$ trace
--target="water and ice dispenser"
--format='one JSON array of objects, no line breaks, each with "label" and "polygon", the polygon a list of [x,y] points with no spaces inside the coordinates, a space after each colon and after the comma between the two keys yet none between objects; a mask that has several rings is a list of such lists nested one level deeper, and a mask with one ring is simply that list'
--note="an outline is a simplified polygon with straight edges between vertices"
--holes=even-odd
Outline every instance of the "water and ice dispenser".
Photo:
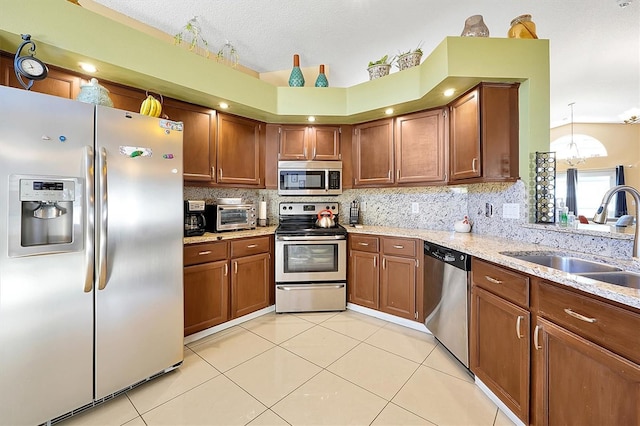
[{"label": "water and ice dispenser", "polygon": [[10,179],[9,236],[9,256],[25,256],[82,250],[83,219],[81,202],[82,198],[81,194],[82,184],[80,179],[70,177],[22,176],[12,175]]}]

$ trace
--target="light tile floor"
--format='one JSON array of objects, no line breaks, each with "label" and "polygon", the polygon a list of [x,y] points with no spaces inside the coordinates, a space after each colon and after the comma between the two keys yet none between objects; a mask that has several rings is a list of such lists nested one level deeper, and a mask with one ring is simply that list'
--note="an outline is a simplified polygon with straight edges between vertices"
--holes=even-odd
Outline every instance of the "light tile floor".
[{"label": "light tile floor", "polygon": [[111,401],[61,423],[65,426],[78,425],[252,425],[512,425],[511,421],[482,393],[462,366],[430,335],[351,311],[336,313],[282,314],[271,313],[186,345],[183,365],[178,369],[124,394]]}]

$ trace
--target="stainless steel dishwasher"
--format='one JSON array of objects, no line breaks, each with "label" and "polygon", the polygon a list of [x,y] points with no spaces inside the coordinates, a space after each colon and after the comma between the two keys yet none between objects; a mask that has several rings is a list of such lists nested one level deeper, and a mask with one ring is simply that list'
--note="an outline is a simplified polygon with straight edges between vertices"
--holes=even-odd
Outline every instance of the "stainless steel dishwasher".
[{"label": "stainless steel dishwasher", "polygon": [[470,255],[431,243],[424,242],[424,301],[425,325],[433,334],[465,367],[469,368],[468,322],[468,314],[470,294],[469,287]]}]

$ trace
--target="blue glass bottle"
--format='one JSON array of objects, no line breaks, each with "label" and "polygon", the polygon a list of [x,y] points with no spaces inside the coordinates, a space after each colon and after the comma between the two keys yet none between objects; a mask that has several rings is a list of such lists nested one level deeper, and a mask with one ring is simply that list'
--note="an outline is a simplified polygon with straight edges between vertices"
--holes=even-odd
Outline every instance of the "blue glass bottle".
[{"label": "blue glass bottle", "polygon": [[327,87],[329,86],[327,78],[325,74],[325,70],[324,65],[320,65],[319,68],[319,74],[317,78],[315,83],[315,87]]},{"label": "blue glass bottle", "polygon": [[299,63],[299,55],[294,53],[294,59],[293,68],[289,80],[289,87],[303,87],[305,83],[304,77],[300,68]]}]

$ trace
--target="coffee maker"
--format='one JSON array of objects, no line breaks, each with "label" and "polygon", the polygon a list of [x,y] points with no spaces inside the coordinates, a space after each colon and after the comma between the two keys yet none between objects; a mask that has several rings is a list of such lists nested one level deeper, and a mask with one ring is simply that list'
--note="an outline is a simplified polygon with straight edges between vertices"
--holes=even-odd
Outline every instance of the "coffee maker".
[{"label": "coffee maker", "polygon": [[205,200],[186,200],[184,203],[184,237],[199,236],[205,234],[206,221],[204,213],[205,209]]}]

